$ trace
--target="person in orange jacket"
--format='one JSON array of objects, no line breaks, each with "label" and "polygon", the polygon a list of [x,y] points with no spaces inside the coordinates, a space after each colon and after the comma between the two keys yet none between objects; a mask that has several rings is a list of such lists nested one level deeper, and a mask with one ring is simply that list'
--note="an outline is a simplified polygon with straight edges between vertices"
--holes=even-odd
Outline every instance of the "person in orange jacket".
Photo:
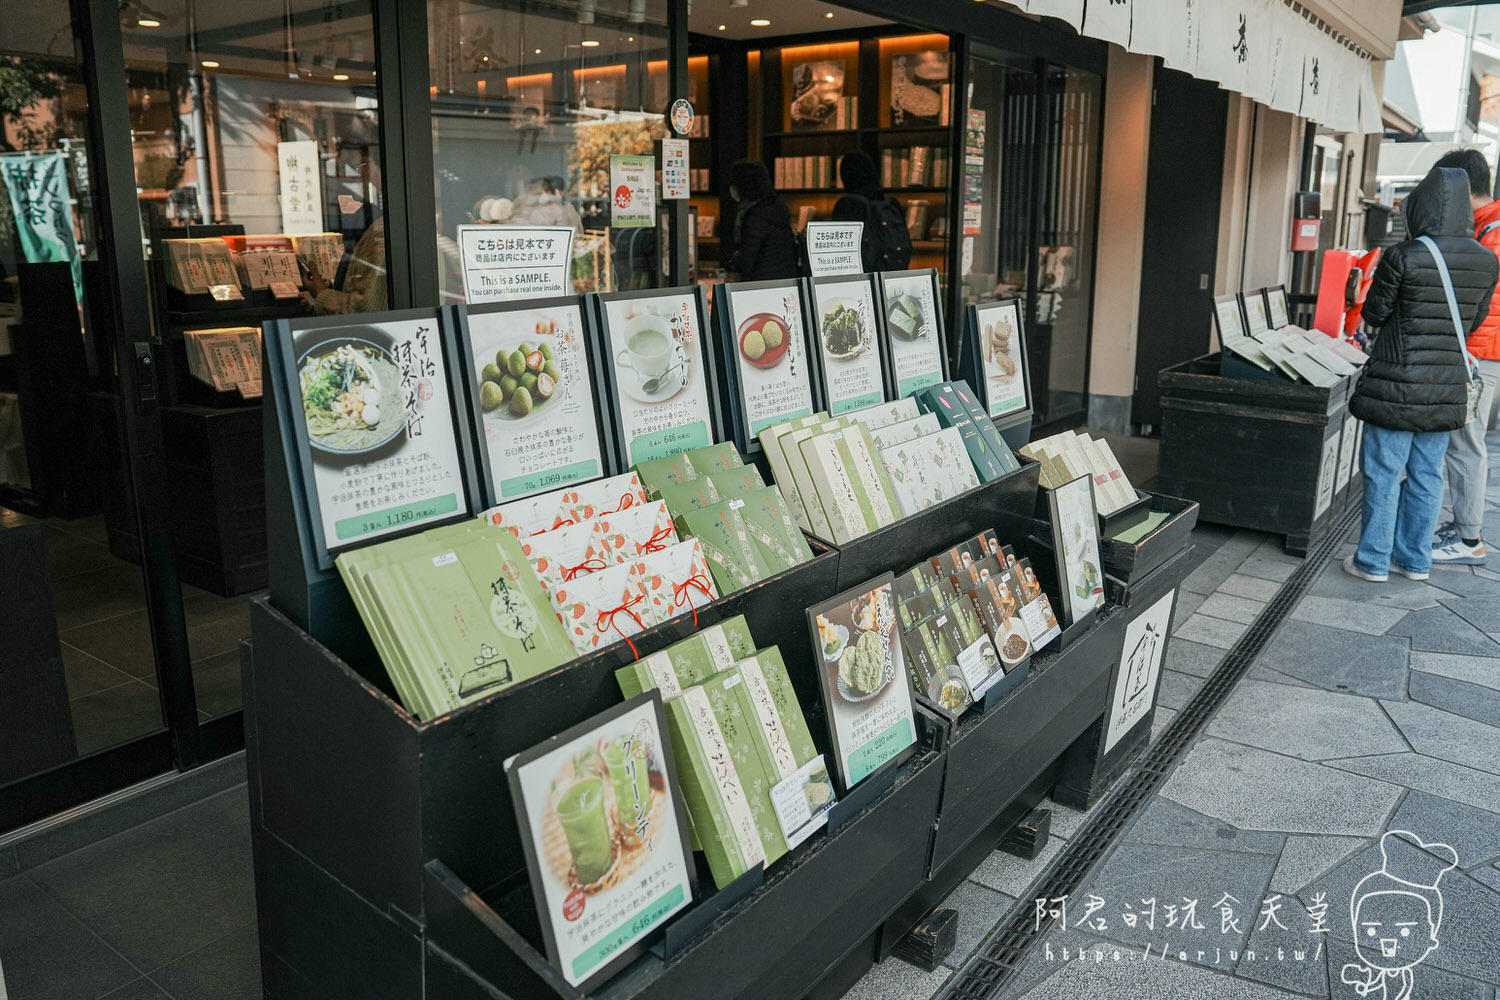
[{"label": "person in orange jacket", "polygon": [[[1485,563],[1487,554],[1482,535],[1488,477],[1486,433],[1495,426],[1500,395],[1500,296],[1496,296],[1487,316],[1467,338],[1467,350],[1477,359],[1484,386],[1479,415],[1451,434],[1445,462],[1451,519],[1439,527],[1433,541],[1433,562],[1440,564],[1476,565]],[[1491,170],[1484,156],[1478,149],[1462,149],[1443,155],[1434,166],[1462,169],[1469,175],[1476,239],[1489,250],[1500,256],[1500,202],[1491,196]]]}]

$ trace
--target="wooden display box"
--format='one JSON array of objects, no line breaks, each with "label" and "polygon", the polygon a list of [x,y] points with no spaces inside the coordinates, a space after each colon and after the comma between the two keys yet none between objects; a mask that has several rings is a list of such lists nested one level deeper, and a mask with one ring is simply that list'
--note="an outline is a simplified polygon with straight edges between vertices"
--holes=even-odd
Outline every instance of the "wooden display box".
[{"label": "wooden display box", "polygon": [[1196,502],[1159,494],[1147,494],[1150,511],[1168,513],[1168,518],[1136,543],[1123,542],[1100,536],[1100,553],[1105,571],[1120,580],[1127,582],[1147,575],[1183,550],[1189,543],[1191,533],[1197,522],[1200,508]]},{"label": "wooden display box", "polygon": [[1347,376],[1331,388],[1221,376],[1218,355],[1209,355],[1163,370],[1159,376],[1163,413],[1158,485],[1164,493],[1198,502],[1202,520],[1285,535],[1287,552],[1303,556],[1337,514],[1332,487],[1337,468],[1339,440],[1353,382]]}]

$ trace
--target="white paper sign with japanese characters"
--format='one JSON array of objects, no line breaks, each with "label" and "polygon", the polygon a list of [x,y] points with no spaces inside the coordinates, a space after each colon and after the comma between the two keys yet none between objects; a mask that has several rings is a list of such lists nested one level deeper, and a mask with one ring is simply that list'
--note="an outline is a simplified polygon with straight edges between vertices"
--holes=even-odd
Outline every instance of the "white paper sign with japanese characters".
[{"label": "white paper sign with japanese characters", "polygon": [[320,235],[325,229],[322,216],[320,155],[317,141],[279,141],[277,148],[281,200],[282,234],[291,236]]},{"label": "white paper sign with japanese characters", "polygon": [[468,303],[475,303],[570,294],[573,290],[569,270],[574,232],[571,227],[521,227],[482,225],[458,226],[458,239],[462,258],[464,290]]},{"label": "white paper sign with japanese characters", "polygon": [[1158,680],[1166,646],[1176,590],[1164,596],[1127,626],[1120,664],[1111,700],[1111,708],[1101,757],[1108,754],[1120,739],[1148,714],[1154,704]]},{"label": "white paper sign with japanese characters", "polygon": [[806,224],[805,236],[811,274],[815,277],[834,275],[858,274],[863,271],[861,250],[864,222],[842,223],[810,222]]}]

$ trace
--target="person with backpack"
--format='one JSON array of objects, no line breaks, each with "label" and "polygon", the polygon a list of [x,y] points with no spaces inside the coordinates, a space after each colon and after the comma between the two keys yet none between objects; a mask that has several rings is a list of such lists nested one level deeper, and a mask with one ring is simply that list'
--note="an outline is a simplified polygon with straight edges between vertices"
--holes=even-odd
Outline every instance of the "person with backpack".
[{"label": "person with backpack", "polygon": [[1345,573],[1370,582],[1385,582],[1390,571],[1413,580],[1427,580],[1433,557],[1431,539],[1440,515],[1443,490],[1443,462],[1451,433],[1469,422],[1471,366],[1464,340],[1488,315],[1500,268],[1500,259],[1473,239],[1468,177],[1463,170],[1434,167],[1401,206],[1411,238],[1385,251],[1377,267],[1364,304],[1363,318],[1373,332],[1369,356],[1349,405],[1350,413],[1366,423],[1361,462],[1365,485],[1362,532],[1356,552],[1342,562]]},{"label": "person with backpack", "polygon": [[903,207],[881,187],[878,169],[873,158],[858,148],[844,155],[839,163],[840,178],[847,193],[838,200],[833,210],[832,220],[864,223],[861,248],[862,264],[866,272],[904,270],[910,265],[912,247]]},{"label": "person with backpack", "polygon": [[[1477,565],[1486,562],[1487,553],[1482,534],[1488,469],[1485,435],[1495,425],[1500,394],[1500,300],[1492,301],[1489,313],[1467,339],[1467,349],[1475,357],[1484,385],[1478,414],[1450,436],[1445,465],[1452,519],[1440,526],[1433,540],[1433,562],[1443,564]],[[1475,238],[1492,253],[1500,253],[1500,202],[1491,196],[1491,173],[1483,153],[1472,148],[1452,151],[1437,160],[1436,167],[1463,169],[1468,176]]]},{"label": "person with backpack", "polygon": [[739,161],[732,166],[730,173],[730,196],[738,205],[733,230],[733,248],[729,260],[729,269],[743,282],[797,277],[800,273],[800,260],[797,242],[792,230],[790,213],[785,201],[776,193],[766,167],[761,162]]}]

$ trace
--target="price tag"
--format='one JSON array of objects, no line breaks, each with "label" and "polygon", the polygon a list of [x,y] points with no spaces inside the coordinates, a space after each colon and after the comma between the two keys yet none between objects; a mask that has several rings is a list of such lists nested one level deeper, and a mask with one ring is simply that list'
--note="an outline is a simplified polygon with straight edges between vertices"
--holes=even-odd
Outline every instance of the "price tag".
[{"label": "price tag", "polygon": [[257,399],[263,397],[263,382],[259,379],[244,381],[237,383],[236,387],[242,398],[249,399]]},{"label": "price tag", "polygon": [[819,754],[800,769],[771,788],[771,801],[789,848],[794,848],[826,824],[828,811],[836,800],[823,757]]},{"label": "price tag", "polygon": [[1033,647],[1040,649],[1062,634],[1060,626],[1054,623],[1049,626],[1047,613],[1043,604],[1044,598],[1039,598],[1020,608],[1020,616],[1032,639]]},{"label": "price tag", "polygon": [[[998,658],[989,639],[987,635],[959,653],[958,665],[966,683],[974,697],[978,696],[1004,673],[996,668],[993,678],[991,674],[991,663],[998,663]],[[987,646],[990,651],[990,659],[984,657],[984,651]]]}]

